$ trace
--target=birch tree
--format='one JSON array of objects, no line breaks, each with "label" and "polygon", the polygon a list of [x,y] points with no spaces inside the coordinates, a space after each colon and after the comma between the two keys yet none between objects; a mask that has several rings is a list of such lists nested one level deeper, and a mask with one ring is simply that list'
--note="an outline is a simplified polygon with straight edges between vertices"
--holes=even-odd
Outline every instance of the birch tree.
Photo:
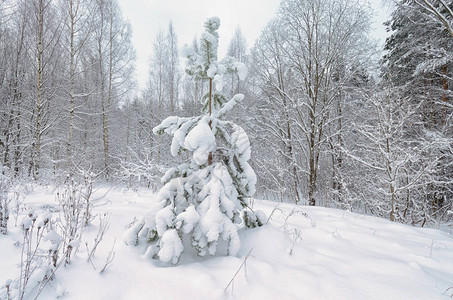
[{"label": "birch tree", "polygon": [[[291,180],[292,190],[298,190],[296,201],[306,198],[309,205],[316,205],[317,193],[321,192],[319,184],[320,176],[326,181],[325,169],[320,165],[329,166],[327,154],[332,137],[338,136],[339,132],[333,129],[333,125],[342,117],[338,115],[338,104],[341,98],[342,87],[357,71],[358,67],[370,60],[370,52],[362,49],[371,49],[368,35],[370,20],[370,9],[360,2],[312,0],[307,1],[287,0],[282,2],[277,19],[263,32],[262,41],[254,53],[259,53],[264,44],[266,50],[272,52],[270,56],[266,53],[260,54],[254,63],[261,65],[263,77],[258,84],[263,86],[262,93],[271,87],[270,100],[274,102],[282,113],[282,121],[265,119],[267,124],[276,124],[268,129],[273,130],[276,143],[280,143],[286,158],[289,168],[282,167],[284,173],[291,169]],[[342,72],[343,76],[337,76]]]},{"label": "birch tree", "polygon": [[296,84],[294,77],[287,76],[289,72],[289,66],[281,48],[280,39],[282,35],[278,21],[268,24],[252,51],[252,84],[259,87],[258,94],[254,96],[262,100],[257,102],[255,121],[260,125],[253,128],[256,142],[263,146],[257,147],[261,157],[275,158],[262,164],[261,159],[254,160],[255,167],[259,170],[258,174],[262,174],[260,180],[269,192],[275,196],[279,196],[291,194],[295,195],[295,202],[299,203],[303,199],[300,175],[303,171],[300,158],[302,154],[301,149],[294,132],[295,128],[293,120],[293,113],[299,111],[301,107],[295,106],[288,94]]},{"label": "birch tree", "polygon": [[135,54],[131,45],[131,28],[129,23],[123,20],[118,4],[116,0],[98,0],[97,7],[99,19],[96,25],[95,37],[96,41],[98,66],[97,68],[99,85],[98,90],[101,107],[102,138],[103,158],[103,164],[105,172],[107,179],[110,173],[111,143],[110,129],[112,125],[110,119],[114,110],[117,108],[123,98],[129,91],[134,81],[133,62],[135,58]]},{"label": "birch tree", "polygon": [[180,76],[179,67],[178,40],[172,23],[170,21],[166,38],[168,53],[168,61],[167,82],[169,95],[170,109],[171,112],[179,111],[179,103],[178,101]]},{"label": "birch tree", "polygon": [[[34,77],[35,83],[34,85],[35,89],[32,94],[34,105],[31,118],[32,128],[32,143],[30,151],[29,168],[29,174],[35,179],[37,179],[41,166],[44,147],[48,147],[53,141],[45,139],[49,133],[58,116],[58,111],[53,110],[59,107],[54,105],[57,100],[58,89],[61,84],[61,80],[57,77],[52,75],[60,72],[60,60],[58,54],[61,48],[60,40],[62,32],[55,5],[51,0],[36,0],[32,2],[33,15],[35,19],[33,25],[36,30],[35,42],[35,46],[34,50],[31,54],[34,59],[34,66],[35,73]],[[50,161],[50,155],[46,158],[46,161]]]},{"label": "birch tree", "polygon": [[416,140],[431,150],[418,158],[416,163],[422,166],[431,165],[429,176],[423,177],[417,188],[410,193],[414,201],[421,203],[429,203],[424,210],[426,217],[423,223],[427,220],[445,217],[446,213],[452,204],[449,200],[453,192],[453,179],[450,175],[453,165],[453,157],[450,150],[453,134],[451,130],[453,111],[451,104],[451,71],[453,59],[451,55],[451,35],[448,29],[448,23],[440,21],[439,17],[443,16],[448,18],[450,4],[443,1],[404,1],[399,3],[388,24],[393,33],[387,40],[386,45],[387,54],[384,56],[382,69],[384,77],[384,85],[398,88],[405,103],[409,103],[419,119],[414,118],[411,125],[405,128],[405,141]]},{"label": "birch tree", "polygon": [[[233,57],[238,61],[243,63],[247,63],[247,44],[246,40],[241,31],[240,27],[237,27],[235,31],[232,39],[228,47],[227,55]],[[231,85],[230,91],[231,96],[236,93],[242,92],[241,89],[241,81],[238,76],[233,74],[230,79],[231,80],[230,87]]]},{"label": "birch tree", "polygon": [[2,53],[0,60],[0,93],[3,100],[0,106],[1,119],[0,146],[3,164],[13,170],[16,177],[21,172],[24,152],[24,146],[22,142],[24,138],[23,117],[22,107],[25,107],[24,103],[28,87],[25,79],[29,61],[27,58],[27,50],[30,41],[27,34],[29,31],[30,22],[28,21],[31,8],[28,2],[21,1],[14,6],[7,6],[3,3],[2,13],[6,13],[0,16],[0,50]]},{"label": "birch tree", "polygon": [[76,148],[74,144],[74,133],[76,125],[76,121],[77,111],[81,105],[80,98],[89,91],[82,90],[83,86],[81,83],[81,74],[83,71],[81,68],[81,59],[91,33],[94,22],[94,20],[89,11],[92,8],[84,2],[77,0],[65,0],[61,2],[62,12],[65,16],[64,44],[67,55],[68,65],[66,72],[66,78],[68,86],[66,92],[69,99],[67,107],[68,116],[67,143],[67,157],[68,161],[73,160],[74,150]]}]

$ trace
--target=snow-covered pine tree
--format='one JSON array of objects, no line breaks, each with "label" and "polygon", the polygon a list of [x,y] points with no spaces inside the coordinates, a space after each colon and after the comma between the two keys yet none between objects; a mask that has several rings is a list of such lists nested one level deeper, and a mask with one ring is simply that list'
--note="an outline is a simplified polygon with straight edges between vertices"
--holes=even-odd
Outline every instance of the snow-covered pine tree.
[{"label": "snow-covered pine tree", "polygon": [[172,116],[167,118],[152,131],[157,134],[167,133],[172,136],[171,153],[174,157],[185,151],[191,152],[190,161],[168,170],[162,179],[164,186],[156,196],[158,204],[145,213],[143,220],[132,227],[126,236],[126,244],[147,244],[147,254],[164,262],[178,263],[184,249],[183,240],[189,241],[200,256],[215,255],[220,238],[228,243],[227,253],[234,256],[241,247],[237,229],[241,223],[241,210],[245,226],[252,227],[263,225],[263,213],[253,212],[247,208],[246,198],[255,194],[256,175],[248,162],[251,152],[248,136],[241,127],[231,122],[223,120],[224,116],[245,97],[241,94],[236,94],[229,102],[223,93],[223,75],[235,73],[243,80],[247,72],[245,65],[230,57],[218,62],[217,56],[219,19],[214,17],[207,20],[204,25],[205,29],[201,37],[199,54],[187,46],[183,54],[188,60],[186,71],[195,80],[209,80],[209,91],[201,99],[204,105],[201,115],[187,118]]}]

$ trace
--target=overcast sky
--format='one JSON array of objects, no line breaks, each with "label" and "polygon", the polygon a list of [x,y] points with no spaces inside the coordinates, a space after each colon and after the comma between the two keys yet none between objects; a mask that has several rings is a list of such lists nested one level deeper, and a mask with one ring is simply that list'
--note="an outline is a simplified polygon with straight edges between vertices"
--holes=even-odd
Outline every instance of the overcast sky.
[{"label": "overcast sky", "polygon": [[[219,45],[220,58],[224,55],[235,30],[239,26],[247,41],[248,47],[252,47],[254,43],[269,20],[273,18],[278,8],[280,0],[119,0],[124,16],[130,21],[133,31],[133,42],[137,55],[137,77],[140,89],[144,87],[146,83],[148,70],[148,62],[152,52],[152,44],[159,29],[166,31],[171,20],[173,23],[180,47],[186,44],[190,44],[195,36],[199,37],[203,29],[203,23],[208,17],[216,16],[220,18],[221,24],[219,31],[220,40]],[[386,20],[389,14],[388,10],[381,5],[381,0],[370,0],[376,13],[374,26],[376,30],[375,36],[383,38],[385,31],[382,22]]]}]

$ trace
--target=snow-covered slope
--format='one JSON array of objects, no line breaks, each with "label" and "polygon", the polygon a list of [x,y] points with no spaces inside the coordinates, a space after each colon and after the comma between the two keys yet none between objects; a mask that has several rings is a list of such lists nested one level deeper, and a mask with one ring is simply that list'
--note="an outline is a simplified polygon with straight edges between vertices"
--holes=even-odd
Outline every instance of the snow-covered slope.
[{"label": "snow-covered slope", "polygon": [[[100,275],[86,259],[87,253],[83,242],[71,265],[58,270],[55,281],[41,294],[40,299],[54,299],[57,294],[64,294],[61,299],[398,299],[448,299],[453,292],[453,276],[453,239],[451,234],[440,230],[415,228],[372,217],[327,208],[298,206],[267,201],[254,200],[253,207],[271,215],[269,224],[261,228],[240,231],[242,245],[237,257],[218,256],[201,259],[188,249],[184,254],[179,265],[174,267],[142,256],[141,249],[125,245],[122,240],[126,228],[135,217],[139,218],[147,208],[153,204],[152,194],[146,191],[134,192],[113,189],[98,203],[109,202],[96,208],[97,213],[111,212],[111,225],[93,261],[99,271],[116,238],[115,257],[112,267]],[[13,244],[20,239],[20,232],[15,226],[12,217],[9,236],[0,236],[0,284],[18,275],[18,263],[20,259],[20,249]],[[38,208],[45,204],[57,206],[52,193],[44,189],[38,189],[27,197],[26,204]],[[85,232],[85,239],[90,246],[97,230],[97,220]],[[104,188],[95,193],[100,196],[108,190]],[[241,267],[248,253],[246,263]],[[228,285],[234,277],[233,283]]]}]

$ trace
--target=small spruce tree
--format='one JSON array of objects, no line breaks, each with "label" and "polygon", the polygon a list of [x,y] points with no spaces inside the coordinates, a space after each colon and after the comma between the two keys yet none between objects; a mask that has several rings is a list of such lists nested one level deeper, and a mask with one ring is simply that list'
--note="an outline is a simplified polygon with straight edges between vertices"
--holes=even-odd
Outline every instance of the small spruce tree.
[{"label": "small spruce tree", "polygon": [[241,81],[245,78],[247,71],[245,65],[230,57],[219,62],[217,56],[219,19],[213,16],[204,23],[205,31],[201,36],[200,49],[198,53],[193,49],[186,46],[183,54],[187,59],[186,72],[196,80],[209,80],[209,92],[202,97],[203,109],[201,115],[187,118],[170,116],[152,130],[157,134],[167,133],[172,136],[171,155],[176,156],[186,151],[190,152],[190,161],[168,170],[162,179],[163,187],[156,196],[158,203],[146,213],[142,221],[132,227],[126,237],[126,244],[147,244],[147,254],[164,262],[178,263],[184,249],[183,240],[189,240],[200,256],[215,255],[220,237],[228,243],[227,253],[234,256],[241,247],[237,229],[241,223],[241,210],[244,226],[253,227],[262,225],[263,214],[253,212],[247,208],[246,198],[255,194],[256,175],[248,162],[251,152],[248,136],[241,127],[231,122],[223,120],[224,116],[245,97],[241,93],[228,100],[222,92],[224,75],[237,73]]}]

